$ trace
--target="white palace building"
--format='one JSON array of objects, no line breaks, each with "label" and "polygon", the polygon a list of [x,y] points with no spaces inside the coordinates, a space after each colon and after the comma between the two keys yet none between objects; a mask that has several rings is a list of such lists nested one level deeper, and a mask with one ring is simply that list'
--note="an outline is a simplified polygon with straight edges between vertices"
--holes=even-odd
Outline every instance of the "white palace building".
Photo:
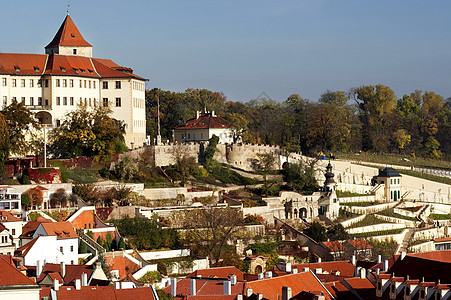
[{"label": "white palace building", "polygon": [[58,126],[66,113],[76,109],[81,103],[89,107],[102,106],[109,106],[112,111],[112,117],[125,122],[126,126],[125,142],[128,147],[141,146],[145,141],[146,136],[145,101],[145,79],[134,74],[132,69],[121,66],[108,59],[92,58],[92,45],[85,40],[68,14],[52,41],[45,48],[45,54],[0,53],[0,110],[14,101],[24,102],[27,107],[34,112],[37,119],[43,124]]}]

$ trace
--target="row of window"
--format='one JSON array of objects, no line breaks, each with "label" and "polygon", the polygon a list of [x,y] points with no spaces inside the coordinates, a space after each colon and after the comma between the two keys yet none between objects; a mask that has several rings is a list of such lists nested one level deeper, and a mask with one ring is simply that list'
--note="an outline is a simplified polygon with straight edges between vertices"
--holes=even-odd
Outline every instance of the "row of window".
[{"label": "row of window", "polygon": [[[194,132],[192,135],[189,133],[186,135],[187,134],[182,134],[181,137],[183,139],[191,139],[191,135],[192,136],[192,139],[196,139],[196,135]],[[203,133],[200,133],[200,139],[203,139]]]},{"label": "row of window", "polygon": [[1,243],[8,243],[9,241],[9,237],[7,236],[2,236],[1,239]]},{"label": "row of window", "polygon": [[[69,87],[73,89],[75,80],[73,79],[55,79],[55,86],[64,88]],[[96,80],[85,80],[79,79],[79,88],[91,88],[96,89]],[[11,79],[11,87],[18,87],[18,81],[21,88],[26,88],[26,79]],[[42,80],[28,79],[28,87],[32,88],[36,86],[38,88],[42,87]],[[121,89],[121,81],[115,81],[115,89]],[[104,81],[102,85],[103,89],[108,89],[109,83],[108,81]],[[7,78],[2,78],[2,86],[7,86]],[[45,82],[45,87],[49,87],[49,79],[45,79],[44,84]]]},{"label": "row of window", "polygon": [[390,184],[400,184],[400,179],[398,178],[394,178],[396,179],[390,179]]},{"label": "row of window", "polygon": [[141,108],[145,108],[145,101],[144,99],[134,98],[133,99],[133,107]]},{"label": "row of window", "polygon": [[145,127],[146,123],[146,121],[142,120],[135,120],[133,121],[134,123],[134,127]]},{"label": "row of window", "polygon": [[[109,100],[108,98],[103,98],[103,107],[111,107],[112,105],[112,104]],[[115,98],[115,106],[117,107],[121,107],[121,98]]]},{"label": "row of window", "polygon": [[[70,252],[74,252],[74,247],[72,244],[70,247]],[[64,254],[63,250],[63,246],[60,246],[60,251],[63,255]]]},{"label": "row of window", "polygon": [[145,87],[144,83],[138,82],[133,82],[132,87],[135,90],[141,91],[145,91]]},{"label": "row of window", "polygon": [[[36,105],[40,106],[44,105],[48,107],[49,103],[48,99],[46,99],[44,104],[42,97],[38,97],[36,102],[34,97],[30,97],[28,104],[24,101],[26,101],[25,97],[21,97],[21,102],[25,103],[25,105],[28,105],[32,106]],[[74,97],[56,97],[56,105],[59,106],[75,106]],[[92,106],[97,107],[97,98],[84,98],[80,97],[79,104],[87,106]],[[111,106],[108,98],[103,98],[102,106],[106,107]],[[121,107],[121,98],[115,98],[115,107]],[[5,107],[8,103],[7,96],[3,96],[3,104]],[[17,101],[17,97],[12,97],[12,101]]]},{"label": "row of window", "polygon": [[0,210],[18,209],[19,209],[19,202],[17,201],[10,201],[12,202],[6,201],[0,201]]}]

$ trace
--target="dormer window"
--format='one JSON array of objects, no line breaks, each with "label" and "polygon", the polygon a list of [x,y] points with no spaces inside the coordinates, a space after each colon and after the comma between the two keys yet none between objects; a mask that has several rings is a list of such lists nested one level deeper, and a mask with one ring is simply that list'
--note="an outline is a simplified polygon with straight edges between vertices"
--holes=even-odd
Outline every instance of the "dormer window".
[{"label": "dormer window", "polygon": [[66,72],[66,68],[60,66],[60,70],[63,72]]},{"label": "dormer window", "polygon": [[76,68],[73,68],[73,70],[77,73],[80,71]]},{"label": "dormer window", "polygon": [[93,74],[93,70],[88,69],[89,73]]},{"label": "dormer window", "polygon": [[73,55],[76,55],[77,53],[77,49],[73,49]]},{"label": "dormer window", "polygon": [[34,70],[35,72],[39,72],[40,71],[39,67],[36,67],[35,65]]},{"label": "dormer window", "polygon": [[71,38],[75,38],[75,35],[73,34],[71,34]]},{"label": "dormer window", "polygon": [[84,73],[85,73],[85,70],[84,69],[80,69],[81,72]]},{"label": "dormer window", "polygon": [[18,66],[14,66],[14,68],[16,72],[20,72],[20,67]]}]

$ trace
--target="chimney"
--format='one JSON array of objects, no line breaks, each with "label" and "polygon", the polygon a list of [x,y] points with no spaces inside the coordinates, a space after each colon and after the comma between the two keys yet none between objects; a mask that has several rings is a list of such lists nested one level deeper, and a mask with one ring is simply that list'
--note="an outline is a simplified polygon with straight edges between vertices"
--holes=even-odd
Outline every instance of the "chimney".
[{"label": "chimney", "polygon": [[197,291],[196,286],[196,279],[190,279],[190,295],[195,296]]},{"label": "chimney", "polygon": [[381,255],[378,255],[377,258],[377,263],[381,263],[382,262],[382,258]]},{"label": "chimney", "polygon": [[321,263],[322,262],[321,257],[318,257],[317,260],[318,263]]},{"label": "chimney", "polygon": [[265,278],[272,278],[272,272],[271,271],[267,271],[265,274]]},{"label": "chimney", "polygon": [[322,274],[322,268],[315,268],[314,271],[315,274]]},{"label": "chimney", "polygon": [[316,295],[311,299],[316,300],[325,300],[325,297],[323,293],[322,294],[322,291],[320,295]]},{"label": "chimney", "polygon": [[357,267],[357,265],[354,269],[354,277],[358,277],[359,276],[361,267]]},{"label": "chimney", "polygon": [[355,266],[356,264],[356,259],[355,255],[352,255],[351,258],[351,264]]},{"label": "chimney", "polygon": [[309,271],[309,267],[303,267],[302,271],[304,272],[308,272]]},{"label": "chimney", "polygon": [[59,282],[56,278],[54,281],[54,285],[53,289],[56,291],[60,290],[59,289]]},{"label": "chimney", "polygon": [[361,279],[365,279],[366,277],[366,269],[365,268],[361,268],[360,271],[360,277]]},{"label": "chimney", "polygon": [[87,275],[86,273],[82,273],[81,278],[81,282],[82,286],[88,286],[88,282]]},{"label": "chimney", "polygon": [[252,288],[247,288],[246,291],[246,297],[250,297],[253,293],[253,292]]},{"label": "chimney", "polygon": [[383,267],[383,271],[388,271],[388,260],[384,260]]},{"label": "chimney", "polygon": [[176,295],[177,288],[177,278],[171,278],[171,294],[174,298],[177,294]]},{"label": "chimney", "polygon": [[406,254],[405,250],[404,252],[403,250],[401,253],[400,259],[401,257],[401,261],[402,260],[405,258]]},{"label": "chimney", "polygon": [[263,298],[263,294],[262,293],[258,293],[257,295],[257,299],[260,300],[264,299]]},{"label": "chimney", "polygon": [[298,273],[298,269],[297,268],[293,268],[291,272],[293,274],[297,274]]},{"label": "chimney", "polygon": [[288,300],[292,298],[292,289],[290,287],[284,286],[282,288],[282,300]]},{"label": "chimney", "polygon": [[376,270],[376,275],[380,275],[380,270],[378,267]]},{"label": "chimney", "polygon": [[258,280],[260,280],[264,278],[264,274],[263,273],[259,273],[258,276]]},{"label": "chimney", "polygon": [[41,274],[42,270],[42,261],[40,260],[39,259],[36,263],[36,277],[39,278]]},{"label": "chimney", "polygon": [[238,294],[236,297],[236,300],[243,300],[243,295],[242,294]]},{"label": "chimney", "polygon": [[196,111],[196,119],[198,119],[201,113],[200,111]]},{"label": "chimney", "polygon": [[65,263],[63,260],[60,264],[61,273],[60,273],[62,278],[64,278],[66,274],[66,268]]},{"label": "chimney", "polygon": [[81,283],[80,279],[76,279],[75,282],[75,289],[77,290],[81,290]]},{"label": "chimney", "polygon": [[223,282],[223,294],[226,295],[231,295],[231,282],[228,280]]},{"label": "chimney", "polygon": [[121,282],[119,281],[115,281],[114,284],[114,288],[117,289],[121,289]]},{"label": "chimney", "polygon": [[287,270],[284,270],[288,273],[290,273],[292,271],[291,264],[292,263],[286,263],[285,268]]},{"label": "chimney", "polygon": [[236,275],[232,275],[230,278],[231,283],[233,286],[237,284],[237,276]]}]

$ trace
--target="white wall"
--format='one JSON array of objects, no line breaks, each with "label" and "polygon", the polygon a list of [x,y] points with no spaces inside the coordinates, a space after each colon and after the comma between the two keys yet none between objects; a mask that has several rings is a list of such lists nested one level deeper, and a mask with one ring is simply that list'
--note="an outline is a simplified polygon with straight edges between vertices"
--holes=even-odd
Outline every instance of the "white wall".
[{"label": "white wall", "polygon": [[382,224],[377,224],[369,226],[360,227],[354,228],[347,228],[346,231],[351,234],[366,233],[370,232],[381,231],[397,229],[406,228],[406,225],[404,224],[380,223]]}]

